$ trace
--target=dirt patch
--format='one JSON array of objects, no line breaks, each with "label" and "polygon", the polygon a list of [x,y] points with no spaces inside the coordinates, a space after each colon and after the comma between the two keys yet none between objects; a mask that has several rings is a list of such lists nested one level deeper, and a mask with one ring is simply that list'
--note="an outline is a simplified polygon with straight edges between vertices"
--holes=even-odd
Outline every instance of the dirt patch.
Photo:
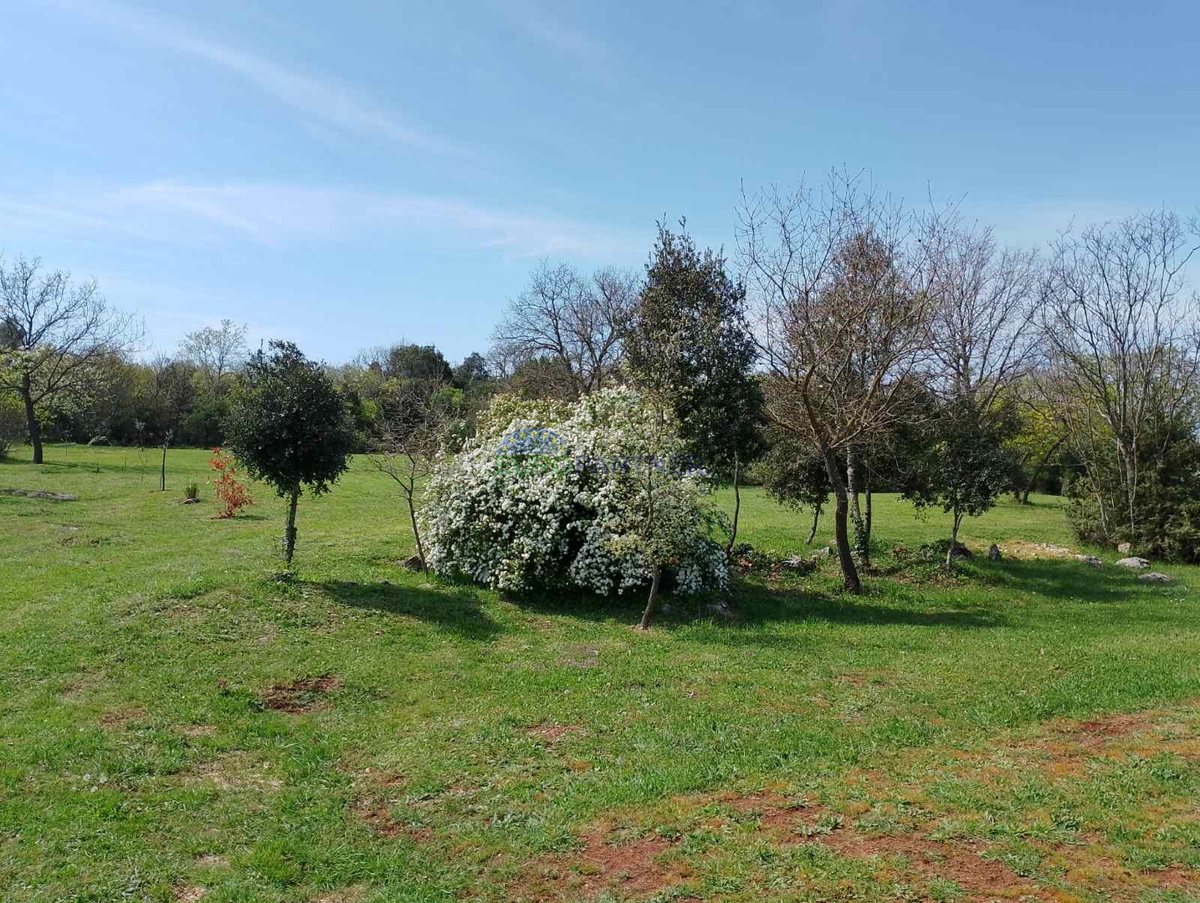
[{"label": "dirt patch", "polygon": [[183,781],[186,786],[205,787],[226,791],[276,792],[282,788],[282,781],[273,775],[267,762],[256,760],[247,753],[233,752],[219,757],[209,762],[203,763],[184,775]]},{"label": "dirt patch", "polygon": [[229,863],[228,859],[222,856],[214,854],[207,854],[197,857],[195,865],[206,868],[223,868],[228,867]]},{"label": "dirt patch", "polygon": [[75,501],[79,498],[74,494],[36,490],[28,490],[0,488],[0,495],[46,500],[59,501]]},{"label": "dirt patch", "polygon": [[264,708],[291,714],[298,714],[325,708],[327,704],[324,698],[340,684],[336,677],[327,674],[316,677],[300,679],[289,683],[276,683],[263,696],[261,702]]},{"label": "dirt patch", "polygon": [[508,897],[543,901],[592,899],[609,892],[618,893],[622,899],[636,899],[660,894],[685,882],[695,874],[685,862],[668,861],[667,855],[675,846],[674,842],[653,833],[624,843],[613,844],[609,826],[589,830],[580,837],[581,848],[571,853],[548,856],[537,861],[530,873],[515,887],[511,888]]},{"label": "dirt patch", "polygon": [[564,658],[564,663],[568,666],[587,669],[598,667],[599,663],[599,649],[581,644],[572,645],[567,651],[567,655]]},{"label": "dirt patch", "polygon": [[173,890],[173,896],[175,900],[184,903],[184,901],[197,901],[204,897],[207,893],[207,889],[199,885],[187,885],[178,887]]},{"label": "dirt patch", "polygon": [[137,707],[108,711],[100,717],[99,722],[102,727],[111,730],[123,730],[129,722],[138,720],[146,715],[145,710]]},{"label": "dirt patch", "polygon": [[526,729],[527,735],[533,738],[550,744],[554,744],[560,741],[569,734],[583,732],[583,727],[568,725],[540,725]]},{"label": "dirt patch", "polygon": [[1047,543],[1033,543],[1018,540],[1004,543],[1000,548],[1003,555],[1016,559],[1027,560],[1033,559],[1046,560],[1055,560],[1072,559],[1077,554],[1075,550]]},{"label": "dirt patch", "polygon": [[378,836],[386,838],[406,837],[421,843],[429,842],[433,836],[432,831],[428,828],[404,824],[395,820],[391,813],[392,801],[366,798],[354,806],[354,814],[368,826]]},{"label": "dirt patch", "polygon": [[313,899],[311,903],[358,903],[365,898],[367,892],[365,887],[360,884],[349,887],[320,896]]}]

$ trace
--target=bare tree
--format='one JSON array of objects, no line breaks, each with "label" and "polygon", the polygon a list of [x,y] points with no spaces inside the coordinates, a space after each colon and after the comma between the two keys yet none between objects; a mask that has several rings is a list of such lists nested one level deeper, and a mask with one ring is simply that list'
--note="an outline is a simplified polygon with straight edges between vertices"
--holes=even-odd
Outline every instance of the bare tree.
[{"label": "bare tree", "polygon": [[767,418],[817,450],[824,461],[835,496],[835,535],[845,586],[851,593],[862,589],[848,534],[848,501],[844,455],[907,415],[906,390],[927,345],[929,319],[932,313],[930,259],[925,242],[916,241],[912,217],[897,203],[861,184],[860,177],[833,172],[819,189],[803,185],[789,193],[772,187],[744,200],[740,208],[739,251],[756,290],[758,344],[769,375],[765,381]]},{"label": "bare tree", "polygon": [[188,333],[180,343],[180,354],[195,365],[205,376],[212,386],[216,386],[224,375],[235,370],[246,358],[246,336],[248,329],[246,324],[238,324],[229,319],[222,319],[218,327],[207,327]]},{"label": "bare tree", "polygon": [[1189,240],[1184,223],[1172,212],[1162,210],[1134,215],[1117,222],[1090,226],[1077,235],[1066,233],[1053,245],[1045,292],[1044,333],[1053,357],[1050,375],[1043,383],[1068,397],[1052,399],[1066,423],[1070,443],[1086,464],[1098,461],[1106,448],[1114,450],[1122,488],[1121,499],[1107,499],[1099,487],[1094,487],[1105,533],[1120,523],[1137,535],[1137,508],[1146,460],[1159,450],[1147,446],[1166,434],[1155,428],[1177,417],[1194,398],[1200,366],[1200,295],[1188,291],[1187,266],[1200,246]]},{"label": "bare tree", "polygon": [[999,248],[990,229],[952,223],[923,229],[935,262],[930,290],[936,301],[931,330],[932,367],[928,384],[946,398],[970,399],[978,410],[986,412],[1038,363],[1040,349],[1037,319],[1040,308],[1041,271],[1037,251]]},{"label": "bare tree", "polygon": [[453,406],[445,386],[416,381],[405,383],[385,404],[380,419],[380,434],[373,453],[368,458],[370,465],[396,483],[407,506],[421,568],[427,571],[427,563],[417,515],[421,490],[452,438],[455,421]]},{"label": "bare tree", "polygon": [[110,356],[123,354],[132,349],[141,336],[140,325],[129,315],[113,310],[101,295],[94,279],[72,286],[69,272],[55,271],[40,275],[41,260],[19,257],[9,269],[0,264],[0,319],[6,339],[0,347],[0,387],[16,391],[22,400],[35,465],[44,462],[39,415],[47,404],[88,390],[98,367]]},{"label": "bare tree", "polygon": [[511,373],[521,364],[532,360],[549,359],[556,363],[567,385],[569,397],[576,397],[602,387],[619,360],[621,330],[636,301],[638,282],[635,275],[614,269],[600,269],[588,279],[568,264],[552,266],[544,260],[533,273],[529,287],[508,305],[504,318],[495,330],[492,362],[504,373]]}]

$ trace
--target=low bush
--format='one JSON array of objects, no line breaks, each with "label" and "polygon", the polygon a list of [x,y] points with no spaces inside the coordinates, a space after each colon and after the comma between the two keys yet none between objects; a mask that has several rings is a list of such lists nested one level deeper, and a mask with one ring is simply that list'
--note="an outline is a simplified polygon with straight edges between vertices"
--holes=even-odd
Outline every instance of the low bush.
[{"label": "low bush", "polygon": [[490,411],[479,418],[480,433],[454,460],[438,468],[431,479],[423,517],[430,540],[429,564],[436,572],[511,591],[545,588],[579,587],[607,596],[648,585],[654,569],[640,536],[646,522],[646,496],[635,474],[649,465],[656,468],[653,516],[660,529],[669,530],[674,556],[667,569],[667,583],[686,594],[727,585],[726,555],[714,537],[725,524],[701,475],[687,469],[686,463],[662,452],[661,441],[647,446],[650,414],[635,391],[623,388],[601,391],[567,407],[534,403],[527,405],[509,396],[495,400]]}]

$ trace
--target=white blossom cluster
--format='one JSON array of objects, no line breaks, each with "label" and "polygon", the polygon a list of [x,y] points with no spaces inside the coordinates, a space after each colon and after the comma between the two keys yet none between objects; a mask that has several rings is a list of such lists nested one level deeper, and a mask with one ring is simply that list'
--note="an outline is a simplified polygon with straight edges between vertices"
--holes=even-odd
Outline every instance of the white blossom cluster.
[{"label": "white blossom cluster", "polygon": [[552,413],[530,407],[523,410],[509,397],[498,403],[514,416],[501,426],[495,410],[480,420],[486,427],[456,458],[439,467],[431,479],[424,514],[430,564],[437,573],[462,576],[494,588],[519,592],[536,587],[576,586],[608,596],[647,585],[657,560],[673,578],[676,592],[693,593],[726,587],[728,579],[725,551],[712,537],[723,518],[708,497],[702,474],[684,471],[671,463],[680,460],[678,439],[674,431],[653,420],[636,391],[619,387],[590,395],[568,409]]}]

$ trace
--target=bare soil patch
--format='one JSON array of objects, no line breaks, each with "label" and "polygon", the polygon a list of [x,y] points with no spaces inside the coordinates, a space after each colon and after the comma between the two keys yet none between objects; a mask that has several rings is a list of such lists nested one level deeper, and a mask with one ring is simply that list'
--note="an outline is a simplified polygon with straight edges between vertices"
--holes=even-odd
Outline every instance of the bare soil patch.
[{"label": "bare soil patch", "polygon": [[569,734],[583,732],[583,727],[571,725],[540,725],[526,729],[526,733],[531,737],[545,742],[549,744],[554,744],[560,741]]},{"label": "bare soil patch", "polygon": [[262,696],[262,704],[264,708],[291,714],[299,714],[323,708],[327,705],[324,698],[338,687],[339,681],[335,676],[327,674],[316,677],[304,678],[288,683],[276,683]]}]

